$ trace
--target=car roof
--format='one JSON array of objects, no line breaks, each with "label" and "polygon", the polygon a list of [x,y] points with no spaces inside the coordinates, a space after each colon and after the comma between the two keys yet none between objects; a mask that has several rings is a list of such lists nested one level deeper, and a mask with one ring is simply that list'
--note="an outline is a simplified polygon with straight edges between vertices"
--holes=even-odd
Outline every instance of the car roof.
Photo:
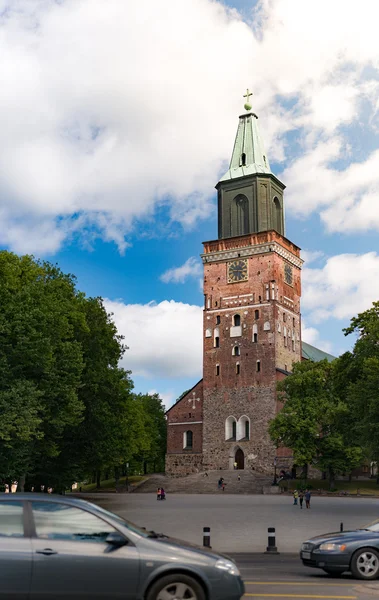
[{"label": "car roof", "polygon": [[[70,504],[74,506],[88,506],[90,503],[80,498],[64,495],[51,494],[30,492],[24,492],[22,493],[11,493],[13,494],[5,493],[0,493],[0,501],[19,500],[42,501],[42,502],[47,501],[64,502]],[[96,507],[96,506],[91,504],[91,507]]]}]

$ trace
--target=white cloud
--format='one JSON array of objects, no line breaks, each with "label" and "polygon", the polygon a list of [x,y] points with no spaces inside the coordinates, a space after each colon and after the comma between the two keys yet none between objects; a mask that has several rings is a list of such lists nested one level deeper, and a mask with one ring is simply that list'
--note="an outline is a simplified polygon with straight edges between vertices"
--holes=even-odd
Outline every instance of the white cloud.
[{"label": "white cloud", "polygon": [[317,324],[332,317],[338,319],[349,319],[358,313],[370,308],[372,302],[379,299],[379,256],[375,251],[360,255],[354,254],[345,254],[337,255],[327,259],[326,264],[321,268],[304,268],[302,279],[303,283],[302,308],[307,313],[307,320]]},{"label": "white cloud", "polygon": [[311,251],[303,249],[301,251],[301,258],[303,259],[306,266],[311,263],[314,262],[318,261],[320,259],[324,256],[324,252],[322,251]]},{"label": "white cloud", "polygon": [[202,266],[199,260],[195,257],[190,257],[182,266],[168,269],[166,272],[161,275],[160,279],[165,283],[173,282],[174,283],[184,283],[188,278],[201,276],[202,272]]},{"label": "white cloud", "polygon": [[153,302],[143,305],[138,304],[127,305],[119,301],[105,300],[105,305],[108,311],[114,314],[113,318],[120,333],[125,336],[125,342],[129,347],[124,356],[123,363],[126,369],[132,369],[133,375],[149,378],[157,377],[161,378],[168,377],[172,379],[183,377],[201,378],[202,366],[202,331],[203,309],[198,306],[185,304],[173,301]]},{"label": "white cloud", "polygon": [[302,341],[303,341],[324,351],[328,353],[332,353],[332,346],[331,342],[324,340],[320,339],[320,332],[316,328],[312,327],[307,327],[305,322],[303,319],[302,324],[302,333],[301,331]]},{"label": "white cloud", "polygon": [[[171,218],[188,227],[210,214],[210,199],[222,165],[230,156],[238,116],[242,107],[240,95],[248,84],[256,90],[252,105],[261,117],[270,158],[284,161],[287,150],[285,133],[296,130],[305,156],[284,172],[290,206],[299,214],[324,207],[322,217],[330,230],[353,230],[379,226],[379,216],[370,201],[378,189],[377,175],[369,173],[370,181],[360,188],[358,178],[378,161],[375,153],[367,163],[339,172],[329,168],[329,162],[344,155],[348,147],[341,127],[359,119],[365,109],[372,128],[377,128],[379,51],[377,40],[378,2],[367,0],[358,12],[354,3],[343,0],[261,0],[251,28],[235,12],[212,0],[194,0],[184,3],[173,0],[145,0],[142,5],[116,0],[1,0],[0,77],[3,86],[0,98],[0,194],[2,209],[0,242],[18,251],[54,252],[69,236],[98,228],[105,239],[114,241],[122,248],[136,221],[152,216],[157,205],[168,204]],[[285,109],[282,100],[291,101],[293,107]]]}]

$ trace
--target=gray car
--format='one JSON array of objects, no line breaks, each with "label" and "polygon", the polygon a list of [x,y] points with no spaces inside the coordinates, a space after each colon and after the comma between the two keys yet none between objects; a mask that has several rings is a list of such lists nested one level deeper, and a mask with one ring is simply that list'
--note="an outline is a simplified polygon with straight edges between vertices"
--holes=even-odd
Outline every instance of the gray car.
[{"label": "gray car", "polygon": [[141,599],[152,600],[239,600],[244,593],[244,586],[236,565],[229,558],[206,549],[141,528],[97,506],[81,500],[68,497],[26,493],[13,495],[0,494],[0,598],[10,600],[85,600]]}]

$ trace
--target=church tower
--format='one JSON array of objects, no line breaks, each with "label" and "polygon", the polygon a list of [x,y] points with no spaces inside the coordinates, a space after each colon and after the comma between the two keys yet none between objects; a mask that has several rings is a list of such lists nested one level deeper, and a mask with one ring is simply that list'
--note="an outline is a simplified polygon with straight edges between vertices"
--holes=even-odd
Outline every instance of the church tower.
[{"label": "church tower", "polygon": [[279,409],[276,397],[276,383],[291,371],[293,363],[301,360],[301,327],[300,318],[301,268],[300,249],[285,237],[284,200],[284,185],[272,172],[258,128],[258,117],[251,109],[247,90],[246,113],[240,116],[229,169],[217,184],[218,198],[218,240],[204,242],[204,326],[202,456],[204,469],[229,469],[236,463],[239,468],[257,469],[271,474],[277,452],[268,435],[268,425]]}]

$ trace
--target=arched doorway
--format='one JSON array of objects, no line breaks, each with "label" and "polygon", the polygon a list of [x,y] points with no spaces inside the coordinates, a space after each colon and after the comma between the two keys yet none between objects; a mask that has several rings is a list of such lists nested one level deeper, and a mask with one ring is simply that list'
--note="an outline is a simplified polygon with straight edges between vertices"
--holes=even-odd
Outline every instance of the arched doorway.
[{"label": "arched doorway", "polygon": [[236,450],[235,457],[235,461],[237,464],[237,469],[239,470],[244,469],[244,454],[240,447]]}]

